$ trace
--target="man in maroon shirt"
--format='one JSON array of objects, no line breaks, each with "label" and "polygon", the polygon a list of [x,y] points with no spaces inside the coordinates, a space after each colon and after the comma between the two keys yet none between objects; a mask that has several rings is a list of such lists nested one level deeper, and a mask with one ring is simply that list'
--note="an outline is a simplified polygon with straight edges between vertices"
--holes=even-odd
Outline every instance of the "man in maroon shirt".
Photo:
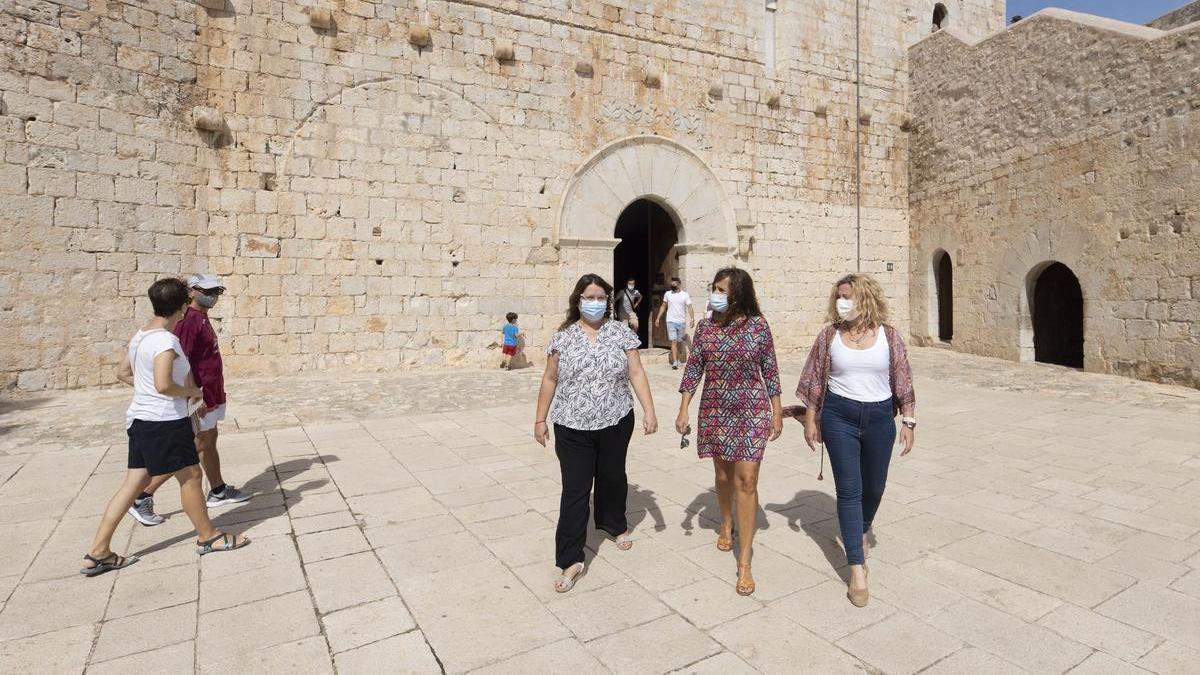
[{"label": "man in maroon shirt", "polygon": [[[190,277],[188,284],[191,301],[183,319],[176,324],[174,331],[182,346],[197,384],[203,391],[203,404],[196,414],[198,421],[196,445],[202,467],[211,487],[206,500],[209,508],[248,501],[253,495],[226,484],[221,474],[220,459],[216,446],[218,434],[217,423],[225,417],[226,403],[223,375],[223,367],[216,334],[207,314],[226,290],[215,275],[197,274]],[[171,475],[153,478],[146,489],[129,509],[129,513],[146,526],[161,524],[164,519],[153,511],[153,494]]]}]

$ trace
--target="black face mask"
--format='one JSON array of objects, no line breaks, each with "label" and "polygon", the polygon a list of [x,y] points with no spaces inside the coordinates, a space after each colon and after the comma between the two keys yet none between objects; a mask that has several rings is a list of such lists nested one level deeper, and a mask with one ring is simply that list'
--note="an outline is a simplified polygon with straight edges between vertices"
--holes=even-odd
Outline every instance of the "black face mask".
[{"label": "black face mask", "polygon": [[679,288],[678,284],[672,284],[670,287],[672,291],[677,291],[680,289]]}]

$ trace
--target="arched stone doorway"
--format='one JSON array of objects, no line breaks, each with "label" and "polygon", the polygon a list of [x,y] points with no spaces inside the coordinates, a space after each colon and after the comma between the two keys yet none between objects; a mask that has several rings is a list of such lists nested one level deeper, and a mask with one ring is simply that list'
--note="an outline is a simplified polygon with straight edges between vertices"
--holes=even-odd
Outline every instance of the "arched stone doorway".
[{"label": "arched stone doorway", "polygon": [[939,341],[950,342],[953,337],[953,267],[950,255],[944,251],[940,251],[935,254],[933,264],[933,272],[935,287],[937,322],[937,334]]},{"label": "arched stone doorway", "polygon": [[[582,274],[592,272],[604,273],[615,266],[614,251],[623,242],[615,228],[630,207],[641,202],[650,202],[667,213],[674,223],[677,239],[670,254],[684,288],[694,297],[706,297],[708,279],[719,268],[733,263],[739,248],[739,232],[733,209],[719,179],[701,158],[689,148],[667,138],[645,135],[625,138],[606,145],[591,156],[573,175],[563,196],[553,242],[560,253],[560,273],[565,286],[572,284]],[[747,229],[744,242],[750,241]]]},{"label": "arched stone doorway", "polygon": [[624,287],[627,279],[634,278],[644,298],[638,308],[639,332],[643,347],[667,345],[665,329],[652,325],[652,311],[657,308],[672,276],[678,275],[678,259],[674,249],[679,238],[674,218],[664,207],[649,199],[638,199],[625,208],[616,223],[614,235],[621,242],[613,249],[613,283],[618,290]]},{"label": "arched stone doorway", "polygon": [[1082,289],[1077,277],[1065,264],[1052,262],[1031,273],[1031,282],[1028,290],[1032,317],[1034,359],[1039,362],[1055,364],[1076,368],[1084,367],[1084,311]]}]

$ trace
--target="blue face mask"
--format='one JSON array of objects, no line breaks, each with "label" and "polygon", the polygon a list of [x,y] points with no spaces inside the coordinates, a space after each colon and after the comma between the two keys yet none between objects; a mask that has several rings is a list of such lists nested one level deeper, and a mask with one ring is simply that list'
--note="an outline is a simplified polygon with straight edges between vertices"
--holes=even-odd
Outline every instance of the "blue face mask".
[{"label": "blue face mask", "polygon": [[581,299],[579,306],[581,315],[586,319],[590,321],[598,321],[606,315],[608,307],[607,301],[601,300],[595,300]]},{"label": "blue face mask", "polygon": [[715,292],[710,295],[709,303],[714,311],[724,313],[728,307],[728,302],[727,295],[722,293],[715,293]]}]

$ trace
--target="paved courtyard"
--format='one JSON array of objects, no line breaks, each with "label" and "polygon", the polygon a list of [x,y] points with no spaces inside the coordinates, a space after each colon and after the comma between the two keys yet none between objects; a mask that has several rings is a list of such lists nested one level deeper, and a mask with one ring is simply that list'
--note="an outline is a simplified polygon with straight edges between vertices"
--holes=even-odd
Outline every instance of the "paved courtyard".
[{"label": "paved courtyard", "polygon": [[[590,571],[570,594],[554,594],[553,535],[559,485],[556,458],[529,437],[539,370],[295,377],[230,382],[232,417],[220,436],[226,477],[259,493],[251,503],[222,510],[218,523],[255,540],[243,551],[197,558],[172,485],[158,499],[166,524],[148,529],[128,519],[117,534],[117,550],[142,556],[130,569],[88,580],[76,574],[100,513],[124,471],[123,390],[80,392],[0,403],[0,669],[6,672],[605,672],[816,672],[1039,673],[1196,672],[1200,647],[1200,391],[915,348],[919,426],[914,454],[895,460],[871,555],[872,604],[858,610],[845,601],[831,477],[822,482],[796,422],[768,450],[760,487],[762,509],[754,561],[758,592],[748,599],[734,594],[735,561],[713,547],[717,514],[710,469],[670,431],[635,437],[629,459],[629,510],[637,541],[628,553],[596,537]],[[648,354],[661,425],[672,425],[678,375]],[[786,361],[785,390],[793,389],[801,363]]]}]

